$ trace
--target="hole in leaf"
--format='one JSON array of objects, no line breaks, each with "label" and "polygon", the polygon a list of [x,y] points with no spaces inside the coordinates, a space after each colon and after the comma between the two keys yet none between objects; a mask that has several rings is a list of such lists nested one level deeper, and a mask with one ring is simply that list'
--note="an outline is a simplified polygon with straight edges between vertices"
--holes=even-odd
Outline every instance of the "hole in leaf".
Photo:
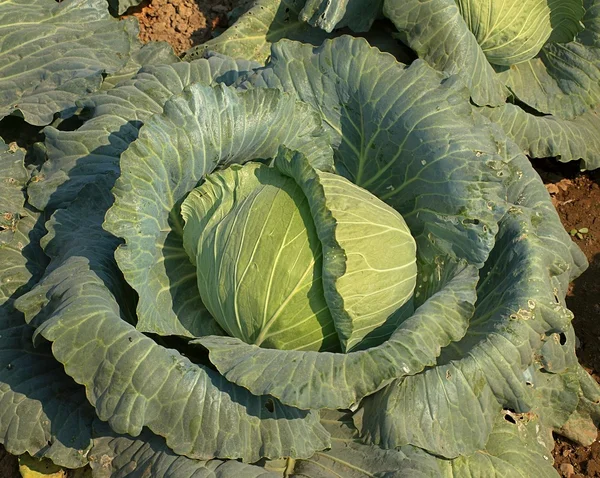
[{"label": "hole in leaf", "polygon": [[513,424],[516,424],[516,422],[514,418],[509,414],[505,414],[504,417],[505,420]]},{"label": "hole in leaf", "polygon": [[266,400],[265,407],[270,413],[273,413],[274,411],[274,403],[272,399],[270,398]]},{"label": "hole in leaf", "polygon": [[566,343],[567,339],[565,334],[563,333],[562,332],[559,336],[559,341],[560,345],[564,345]]}]

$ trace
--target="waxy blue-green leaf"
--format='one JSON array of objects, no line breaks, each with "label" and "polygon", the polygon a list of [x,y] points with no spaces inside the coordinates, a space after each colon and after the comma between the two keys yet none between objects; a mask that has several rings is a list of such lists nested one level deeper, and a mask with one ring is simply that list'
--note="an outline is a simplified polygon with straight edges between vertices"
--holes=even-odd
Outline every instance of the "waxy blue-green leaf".
[{"label": "waxy blue-green leaf", "polygon": [[58,465],[73,468],[84,466],[87,462],[87,453],[91,447],[91,424],[95,417],[93,409],[87,402],[83,388],[66,375],[62,366],[52,355],[48,344],[33,346],[32,339],[34,328],[26,324],[23,315],[9,304],[0,305],[0,442],[11,454],[18,455],[28,453],[33,456],[49,458]]},{"label": "waxy blue-green leaf", "polygon": [[25,121],[34,125],[45,125],[51,122],[56,112],[68,117],[76,111],[75,103],[78,98],[98,89],[102,82],[102,74],[119,71],[127,62],[131,53],[139,48],[137,23],[133,19],[117,20],[109,15],[106,0],[66,0],[60,3],[53,0],[1,0],[0,5],[0,118],[13,114],[24,117]]},{"label": "waxy blue-green leaf", "polygon": [[485,378],[485,372],[477,367],[458,367],[451,363],[445,365],[433,367],[419,374],[396,380],[376,394],[366,398],[363,402],[359,413],[354,418],[362,436],[369,442],[387,449],[410,444],[424,449],[433,454],[448,458],[455,458],[461,455],[468,455],[484,447],[492,430],[494,417],[501,408]]},{"label": "waxy blue-green leaf", "polygon": [[[495,246],[481,272],[477,291],[478,301],[466,335],[462,340],[444,348],[436,366],[424,373],[396,381],[363,402],[364,411],[360,424],[361,435],[386,447],[413,444],[445,457],[453,457],[473,453],[487,440],[492,424],[489,420],[501,406],[521,413],[530,411],[539,405],[525,370],[531,366],[537,354],[543,354],[545,341],[554,339],[554,332],[570,328],[571,314],[563,307],[567,283],[585,268],[585,257],[573,243],[562,226],[543,185],[527,159],[497,131],[499,148],[510,166],[510,174],[505,177],[509,203],[513,204],[501,221]],[[574,354],[573,342],[569,341],[562,346],[566,353]],[[410,413],[416,402],[423,408],[423,413]]]},{"label": "waxy blue-green leaf", "polygon": [[162,334],[195,337],[223,333],[201,304],[196,283],[196,270],[183,248],[183,220],[180,214],[180,204],[187,195],[204,177],[216,168],[257,159],[273,157],[281,143],[304,152],[317,167],[331,168],[331,150],[317,114],[308,106],[277,90],[257,90],[241,92],[225,87],[213,88],[193,85],[166,103],[163,114],[152,117],[140,131],[140,136],[121,157],[120,163],[122,172],[114,187],[115,203],[108,212],[104,228],[116,236],[125,239],[125,243],[115,253],[119,266],[128,282],[140,295],[137,311],[138,330]]},{"label": "waxy blue-green leaf", "polygon": [[502,476],[520,478],[557,478],[559,475],[552,465],[553,461],[551,451],[544,447],[540,436],[543,431],[543,426],[537,418],[526,416],[522,417],[498,412],[495,419],[494,428],[484,449],[476,452],[469,456],[462,456],[452,460],[436,460],[441,472],[439,476],[446,478],[464,478]]},{"label": "waxy blue-green leaf", "polygon": [[153,41],[142,46],[136,51],[132,53],[127,62],[121,69],[113,74],[107,75],[102,84],[101,90],[106,90],[112,88],[121,83],[134,77],[142,67],[147,68],[154,65],[169,65],[180,62],[179,58],[174,52],[172,47],[167,42],[157,42]]},{"label": "waxy blue-green leaf", "polygon": [[384,0],[383,12],[395,25],[404,41],[423,59],[436,69],[458,76],[468,87],[474,102],[480,106],[498,106],[504,103],[507,92],[463,18],[455,0]]},{"label": "waxy blue-green leaf", "polygon": [[410,317],[402,322],[391,337],[380,346],[347,354],[273,350],[264,349],[227,337],[207,337],[195,341],[210,350],[210,360],[227,379],[248,389],[255,395],[269,394],[277,397],[284,403],[302,408],[347,408],[396,378],[421,372],[425,367],[433,365],[442,348],[462,337],[472,312],[475,296],[473,292],[478,276],[473,267],[460,271],[451,279]]},{"label": "waxy blue-green leaf", "polygon": [[325,410],[321,411],[321,423],[332,434],[332,444],[329,450],[315,453],[312,457],[295,461],[290,476],[308,478],[336,478],[340,477],[349,478],[428,478],[440,476],[440,469],[437,459],[421,450],[414,448],[403,450],[385,450],[376,446],[363,444],[360,439],[357,431],[352,422],[351,414],[342,411]]},{"label": "waxy blue-green leaf", "polygon": [[165,437],[167,445],[177,454],[199,459],[236,458],[252,463],[263,457],[278,458],[284,456],[307,457],[329,445],[329,435],[319,424],[317,414],[284,406],[275,398],[253,396],[243,388],[235,386],[208,367],[195,364],[175,350],[162,347],[128,323],[127,288],[112,256],[118,239],[101,229],[101,222],[112,199],[109,191],[101,186],[89,185],[68,208],[57,211],[49,225],[50,233],[45,239],[45,251],[52,258],[45,275],[36,287],[19,299],[17,305],[32,323],[39,324],[35,334],[52,342],[52,353],[75,382],[85,386],[88,401],[95,407],[97,416],[108,423],[115,432],[137,436],[145,426],[156,434]]},{"label": "waxy blue-green leaf", "polygon": [[17,297],[28,290],[40,277],[47,263],[47,259],[39,246],[40,237],[44,234],[43,221],[43,215],[26,205],[25,189],[30,176],[24,164],[25,151],[17,147],[14,143],[8,146],[0,138],[0,265],[0,306],[11,305]]},{"label": "waxy blue-green leaf", "polygon": [[467,89],[454,79],[447,79],[420,60],[407,67],[400,64],[390,55],[370,47],[365,40],[344,36],[325,42],[320,48],[284,40],[273,46],[270,64],[249,78],[249,85],[272,86],[294,93],[321,113],[333,147],[337,172],[366,189],[399,211],[408,224],[417,243],[418,254],[423,261],[432,263],[443,256],[464,259],[473,264],[483,264],[493,245],[499,218],[504,214],[502,177],[508,173],[493,136],[472,113]]},{"label": "waxy blue-green leaf", "polygon": [[27,452],[33,456],[50,458],[61,466],[80,467],[87,462],[86,453],[91,445],[91,423],[94,413],[85,399],[82,387],[73,382],[64,372],[61,365],[54,360],[46,344],[34,348],[32,341],[34,329],[26,324],[23,315],[13,307],[14,301],[33,286],[40,278],[48,262],[40,246],[39,241],[44,232],[42,215],[25,206],[24,189],[29,178],[29,174],[24,165],[24,151],[17,148],[8,148],[0,139],[0,213],[3,221],[0,227],[0,322],[0,442],[12,454],[19,455]]},{"label": "waxy blue-green leaf", "polygon": [[145,430],[136,438],[126,435],[115,434],[107,425],[101,422],[95,422],[94,427],[95,436],[92,449],[88,455],[94,478],[145,478],[149,477],[172,478],[254,478],[282,478],[279,474],[269,472],[262,467],[246,464],[233,460],[211,460],[205,461],[195,460],[176,454],[167,447],[163,439]]},{"label": "waxy blue-green leaf", "polygon": [[187,86],[194,83],[211,84],[217,82],[231,85],[238,77],[258,64],[246,61],[235,61],[225,57],[214,56],[207,60],[145,67],[132,79],[108,91],[96,94],[86,99],[80,104],[89,119],[77,131],[63,131],[50,127],[44,128],[48,157],[36,179],[28,188],[29,200],[38,209],[53,208],[70,203],[87,183],[102,181],[110,187],[120,173],[119,156],[137,137],[139,129],[150,116],[161,111],[166,101],[173,95],[179,93]]},{"label": "waxy blue-green leaf", "polygon": [[318,27],[328,32],[332,32],[334,28],[341,28],[347,26],[355,32],[364,32],[369,30],[377,17],[381,15],[383,0],[374,0],[370,1],[360,0],[305,0],[305,4],[300,13],[299,18],[313,26]]},{"label": "waxy blue-green leaf", "polygon": [[535,158],[555,157],[559,162],[566,162],[581,159],[582,169],[592,170],[600,167],[600,116],[597,108],[589,111],[571,120],[562,119],[556,116],[537,116],[528,113],[518,106],[510,104],[495,108],[481,108],[477,110],[492,121],[501,125],[508,136],[529,156]]},{"label": "waxy blue-green leaf", "polygon": [[259,0],[230,27],[217,37],[187,51],[183,60],[191,60],[202,57],[208,52],[217,52],[235,59],[241,59],[257,61],[263,63],[267,60],[272,44],[283,38],[287,38],[316,45],[320,45],[329,35],[321,29],[312,27],[298,17],[306,0]]},{"label": "waxy blue-green leaf", "polygon": [[143,0],[108,0],[108,3],[112,10],[119,15],[123,15],[129,8],[137,6],[142,3]]},{"label": "waxy blue-green leaf", "polygon": [[576,373],[579,380],[578,399],[577,408],[559,430],[560,434],[567,437],[576,442],[588,446],[592,444],[597,438],[597,424],[600,419],[600,388],[594,378],[581,366],[576,366]]}]

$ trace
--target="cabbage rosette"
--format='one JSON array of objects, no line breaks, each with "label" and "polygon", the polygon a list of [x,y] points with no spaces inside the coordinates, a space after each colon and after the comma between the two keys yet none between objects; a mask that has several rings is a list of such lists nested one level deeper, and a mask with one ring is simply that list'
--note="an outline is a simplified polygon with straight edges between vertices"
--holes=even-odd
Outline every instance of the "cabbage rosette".
[{"label": "cabbage rosette", "polygon": [[[470,91],[458,79],[439,72],[420,60],[407,67],[362,40],[344,36],[315,47],[285,40],[274,44],[266,67],[217,55],[195,61],[153,66],[81,102],[83,124],[75,131],[45,128],[47,162],[25,169],[22,152],[3,146],[1,158],[7,178],[0,192],[13,221],[1,231],[0,256],[19,276],[19,281],[2,280],[2,351],[0,440],[10,452],[50,457],[55,463],[74,468],[89,462],[94,476],[237,477],[287,476],[326,477],[490,476],[494,474],[556,476],[550,454],[553,430],[585,444],[595,439],[600,389],[575,359],[575,337],[564,301],[567,284],[586,267],[585,258],[562,227],[542,183],[516,145],[469,105]],[[29,384],[20,377],[30,371],[34,377]]]}]

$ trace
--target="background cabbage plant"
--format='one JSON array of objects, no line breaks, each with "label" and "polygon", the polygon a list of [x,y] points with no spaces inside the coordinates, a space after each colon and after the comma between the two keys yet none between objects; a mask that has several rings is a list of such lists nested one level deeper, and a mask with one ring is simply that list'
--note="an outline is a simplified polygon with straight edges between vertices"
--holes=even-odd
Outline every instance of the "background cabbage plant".
[{"label": "background cabbage plant", "polygon": [[[587,445],[595,439],[599,417],[600,388],[577,362],[571,317],[564,300],[568,283],[586,268],[586,259],[563,228],[542,183],[520,148],[482,108],[473,108],[473,87],[419,59],[407,66],[361,39],[343,35],[317,46],[268,36],[230,44],[260,53],[237,60],[219,53],[186,62],[135,48],[118,72],[100,74],[101,84],[54,108],[42,142],[26,153],[14,145],[1,144],[0,277],[0,441],[11,454],[29,453],[72,469],[90,464],[94,476],[232,477],[287,476],[325,477],[508,476],[557,476],[552,466],[553,431]],[[327,31],[339,20],[358,30],[367,28],[380,10],[356,17],[360,1],[304,4],[302,16]],[[270,314],[293,322],[299,313],[312,319],[309,342],[286,347],[286,340],[262,341],[255,324]],[[285,286],[298,270],[309,272],[309,294],[289,294]],[[238,28],[210,45],[224,45],[254,20],[242,16]],[[79,126],[71,131],[52,115],[76,117]],[[290,16],[283,24],[327,35]],[[249,271],[250,282],[235,280],[239,265]],[[309,247],[294,247],[294,238],[305,238]],[[66,12],[76,1],[59,3]],[[260,1],[252,12],[267,11]]]},{"label": "background cabbage plant", "polygon": [[[598,1],[592,0],[511,1],[489,0],[366,1],[362,0],[306,1],[302,0],[261,0],[222,35],[189,51],[186,58],[194,58],[211,49],[235,57],[253,58],[262,62],[269,55],[269,45],[285,37],[318,45],[325,39],[350,30],[366,36],[373,44],[391,52],[404,62],[415,54],[437,69],[459,77],[469,88],[472,101],[482,114],[500,125],[525,153],[534,158],[555,157],[563,162],[582,159],[582,169],[596,169],[600,164],[598,134],[600,127],[598,108],[600,101],[600,26]],[[373,27],[373,21],[384,16],[395,26],[395,33],[380,23]],[[394,44],[392,36],[400,41],[402,45]]]}]

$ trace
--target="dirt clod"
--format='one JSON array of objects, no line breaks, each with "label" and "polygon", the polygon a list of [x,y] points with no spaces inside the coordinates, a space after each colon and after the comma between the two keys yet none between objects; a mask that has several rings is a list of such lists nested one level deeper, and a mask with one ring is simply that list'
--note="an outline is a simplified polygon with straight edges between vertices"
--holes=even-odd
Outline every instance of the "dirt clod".
[{"label": "dirt clod", "polygon": [[166,41],[170,43],[177,54],[181,54],[191,47],[204,42],[211,38],[212,31],[218,27],[223,28],[228,26],[228,20],[227,13],[238,3],[233,0],[145,0],[141,5],[128,12],[138,18],[140,25],[140,38],[143,42],[154,41]]}]

